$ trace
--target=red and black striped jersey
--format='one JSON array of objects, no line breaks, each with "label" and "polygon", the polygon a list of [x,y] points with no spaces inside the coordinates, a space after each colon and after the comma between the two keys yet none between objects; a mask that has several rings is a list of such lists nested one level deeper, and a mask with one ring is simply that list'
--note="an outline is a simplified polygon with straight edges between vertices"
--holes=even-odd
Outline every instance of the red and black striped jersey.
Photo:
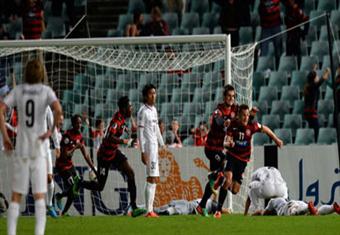
[{"label": "red and black striped jersey", "polygon": [[109,161],[114,159],[116,151],[117,150],[120,143],[113,141],[112,136],[119,138],[123,134],[126,129],[127,131],[127,126],[125,123],[125,119],[123,115],[118,111],[113,115],[113,116],[108,127],[107,128],[105,132],[104,137],[98,151],[98,157],[104,160]]},{"label": "red and black striped jersey", "polygon": [[224,149],[223,144],[226,133],[227,128],[224,127],[224,122],[228,120],[232,120],[236,117],[238,110],[238,105],[235,104],[229,107],[227,106],[223,103],[217,105],[217,109],[213,112],[211,122],[211,127],[209,131],[205,147],[209,150],[216,151],[220,151]]},{"label": "red and black striped jersey", "polygon": [[64,171],[69,169],[73,167],[72,157],[71,157],[64,155],[65,152],[70,150],[72,148],[78,143],[86,144],[85,143],[82,135],[80,131],[75,131],[74,129],[70,129],[66,131],[63,133],[62,138],[60,145],[61,149],[61,154],[59,158],[57,158],[56,163],[56,167],[60,170]]},{"label": "red and black striped jersey", "polygon": [[234,147],[228,148],[228,155],[236,158],[242,161],[246,162],[250,161],[251,151],[251,143],[252,135],[257,132],[260,132],[262,129],[262,125],[255,121],[249,123],[245,126],[241,124],[238,120],[233,120],[228,128],[227,133],[227,135],[232,137],[235,144]]},{"label": "red and black striped jersey", "polygon": [[43,28],[42,23],[43,25],[43,8],[42,3],[37,3],[32,7],[25,10],[23,14],[23,34],[25,39],[40,39],[42,34]]}]

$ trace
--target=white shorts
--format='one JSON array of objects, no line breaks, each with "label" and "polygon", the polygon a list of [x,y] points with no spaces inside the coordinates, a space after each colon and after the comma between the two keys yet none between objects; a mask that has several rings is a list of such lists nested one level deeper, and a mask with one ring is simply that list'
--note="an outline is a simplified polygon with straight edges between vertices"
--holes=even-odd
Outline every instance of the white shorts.
[{"label": "white shorts", "polygon": [[149,157],[149,161],[147,165],[146,166],[146,173],[147,177],[159,177],[159,165],[158,148],[158,144],[152,144],[147,147],[146,146],[145,152]]},{"label": "white shorts", "polygon": [[53,173],[53,168],[52,157],[52,153],[50,149],[49,148],[48,152],[46,160],[47,160],[47,174],[52,175]]},{"label": "white shorts", "polygon": [[46,157],[32,158],[23,158],[12,155],[12,191],[25,195],[28,193],[29,187],[29,181],[31,180],[33,194],[38,193],[47,193],[47,174]]}]

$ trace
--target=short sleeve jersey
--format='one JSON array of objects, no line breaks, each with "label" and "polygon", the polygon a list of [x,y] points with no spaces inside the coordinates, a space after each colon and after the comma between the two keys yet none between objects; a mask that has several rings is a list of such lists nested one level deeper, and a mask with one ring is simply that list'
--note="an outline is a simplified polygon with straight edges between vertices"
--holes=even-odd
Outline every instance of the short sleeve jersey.
[{"label": "short sleeve jersey", "polygon": [[158,122],[158,117],[156,108],[153,106],[149,106],[144,104],[140,109],[137,115],[137,123],[138,127],[142,127],[144,128],[144,132],[145,142],[140,144],[144,144],[144,146],[150,144],[158,144],[157,134]]},{"label": "short sleeve jersey", "polygon": [[46,146],[45,141],[41,141],[37,138],[47,131],[46,116],[46,108],[58,99],[51,88],[42,84],[36,84],[32,85],[28,84],[21,84],[14,88],[4,100],[4,102],[9,108],[17,107],[18,117],[19,122],[17,132],[16,152],[18,156],[24,157],[39,157],[45,154],[46,150],[44,146]]}]

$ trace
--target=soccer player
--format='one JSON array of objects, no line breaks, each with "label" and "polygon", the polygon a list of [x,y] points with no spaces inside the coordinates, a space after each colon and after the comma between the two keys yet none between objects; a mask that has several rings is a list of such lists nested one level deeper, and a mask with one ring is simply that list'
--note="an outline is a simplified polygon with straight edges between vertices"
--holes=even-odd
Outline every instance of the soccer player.
[{"label": "soccer player", "polygon": [[225,180],[223,185],[220,189],[218,203],[218,209],[214,216],[216,218],[221,218],[221,209],[227,194],[228,188],[233,194],[237,194],[239,192],[243,177],[242,176],[247,165],[247,162],[249,162],[251,154],[251,139],[253,134],[257,132],[264,132],[275,142],[278,147],[282,147],[283,143],[269,128],[254,121],[251,123],[249,123],[249,119],[250,113],[248,105],[243,104],[239,106],[238,115],[237,119],[232,120],[228,127],[226,140],[224,144],[227,148],[227,152],[228,158],[227,164],[224,170],[224,174]]},{"label": "soccer player", "polygon": [[[106,130],[101,144],[99,148],[97,156],[98,168],[97,172],[98,172],[97,182],[93,181],[81,181],[79,186],[87,189],[101,191],[103,190],[107,179],[110,168],[113,166],[123,173],[127,178],[128,189],[130,193],[130,205],[132,209],[132,216],[135,217],[145,213],[145,210],[137,207],[136,200],[136,186],[134,172],[127,160],[127,156],[118,149],[119,144],[128,144],[131,139],[126,139],[120,138],[125,131],[127,131],[126,119],[131,118],[132,110],[132,106],[127,96],[124,96],[119,99],[118,104],[119,109],[113,116],[109,126]],[[136,132],[137,126],[133,121],[132,124],[131,131]]]},{"label": "soccer player", "polygon": [[252,204],[255,212],[260,210],[259,203],[259,199],[269,199],[277,197],[282,197],[286,199],[288,198],[288,189],[286,183],[282,177],[280,172],[276,168],[272,167],[262,167],[253,172],[251,177],[251,181],[249,185],[248,197],[246,201],[244,215],[247,215],[250,205]]},{"label": "soccer player", "polygon": [[[218,179],[221,175],[220,172],[223,171],[225,163],[226,157],[224,149],[224,139],[226,135],[227,128],[231,120],[235,119],[238,111],[238,106],[235,102],[235,95],[236,95],[234,87],[228,84],[224,88],[223,96],[224,102],[219,104],[215,110],[212,115],[211,127],[208,134],[204,151],[206,156],[210,162],[210,170],[211,172],[208,177],[210,181],[206,184],[203,197],[197,209],[200,214],[207,216],[208,214],[205,209],[205,206],[212,193],[217,194],[217,192],[214,188],[215,179],[218,183]],[[257,112],[255,108],[250,111],[253,118]]]},{"label": "soccer player", "polygon": [[333,205],[323,205],[318,208],[315,208],[313,202],[311,201],[307,203],[303,201],[296,200],[292,200],[288,201],[287,199],[281,197],[279,198],[275,198],[270,200],[266,208],[261,212],[260,210],[253,215],[272,215],[285,216],[304,215],[308,214],[313,215],[325,215],[334,213],[340,214],[340,207],[338,203],[334,201]]},{"label": "soccer player", "polygon": [[[47,206],[48,212],[51,217],[56,218],[57,214],[53,206],[54,186],[53,176],[53,172],[52,153],[50,147],[50,141],[48,141],[47,143],[46,141],[48,151],[47,158]],[[53,146],[54,144],[56,158],[60,157],[60,141],[58,135],[58,128],[54,128],[52,134]],[[52,130],[53,126],[53,113],[49,106],[48,108],[47,106],[46,112],[46,116],[47,126],[49,130]]]},{"label": "soccer player", "polygon": [[[35,59],[28,62],[25,71],[25,80],[24,84],[16,86],[9,94],[0,105],[0,127],[3,138],[4,146],[6,151],[13,151],[13,145],[7,133],[5,125],[4,116],[7,108],[17,107],[19,119],[18,131],[15,152],[12,156],[12,195],[7,218],[7,233],[10,235],[16,234],[17,220],[19,215],[20,203],[22,196],[28,193],[29,181],[31,178],[33,195],[35,200],[35,215],[36,219],[35,228],[35,234],[40,235],[44,234],[46,218],[45,194],[47,190],[47,170],[46,159],[48,152],[46,141],[47,142],[55,125],[59,121],[62,111],[61,106],[55,94],[51,88],[42,84],[44,77],[44,67],[40,60]],[[54,124],[52,130],[47,129],[45,118],[45,111],[49,105],[54,113]]]},{"label": "soccer player", "polygon": [[144,105],[142,105],[137,115],[138,132],[138,136],[140,144],[141,152],[141,159],[143,163],[146,167],[146,174],[147,176],[145,190],[145,201],[147,212],[146,217],[159,217],[153,210],[153,205],[156,189],[156,185],[159,181],[159,174],[158,151],[158,144],[162,147],[164,147],[164,143],[160,131],[158,124],[158,120],[157,111],[155,107],[156,97],[156,90],[155,86],[151,84],[144,85],[142,92]]},{"label": "soccer player", "polygon": [[[62,177],[64,185],[64,189],[62,193],[56,193],[57,206],[61,211],[60,215],[62,216],[66,214],[74,199],[77,194],[76,188],[79,178],[76,172],[72,161],[72,157],[75,150],[79,149],[90,168],[94,169],[92,161],[90,157],[86,152],[85,143],[81,131],[82,124],[82,120],[80,115],[74,115],[71,119],[72,128],[64,132],[60,145],[61,149],[60,157],[56,159],[56,167],[58,174]],[[64,209],[63,207],[61,201],[63,197],[68,197]]]}]

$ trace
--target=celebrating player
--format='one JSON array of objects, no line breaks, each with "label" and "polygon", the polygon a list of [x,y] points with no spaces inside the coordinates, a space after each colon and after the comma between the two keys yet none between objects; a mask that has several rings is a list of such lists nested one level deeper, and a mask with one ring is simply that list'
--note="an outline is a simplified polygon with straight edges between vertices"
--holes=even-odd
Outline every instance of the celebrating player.
[{"label": "celebrating player", "polygon": [[[55,127],[55,123],[58,123],[62,112],[61,106],[55,94],[51,88],[42,84],[44,77],[44,67],[40,60],[35,59],[28,62],[25,71],[25,83],[15,87],[0,105],[0,126],[3,137],[4,146],[6,151],[13,151],[13,145],[7,133],[5,125],[4,116],[7,108],[17,107],[19,121],[16,145],[15,154],[12,155],[13,166],[12,173],[12,193],[11,202],[8,210],[7,227],[7,233],[10,235],[16,234],[17,221],[19,213],[20,202],[23,194],[27,194],[29,185],[29,181],[31,178],[33,195],[35,200],[35,215],[36,219],[35,228],[35,235],[44,235],[46,219],[45,194],[47,190],[47,170],[46,159],[48,152],[46,143]],[[54,113],[54,124],[52,130],[47,129],[45,118],[46,118],[45,112],[49,105]]]},{"label": "celebrating player", "polygon": [[[224,98],[224,102],[218,105],[212,116],[211,127],[207,139],[204,151],[206,156],[210,162],[210,168],[209,181],[206,185],[203,197],[197,209],[200,214],[207,216],[208,214],[205,208],[205,206],[212,193],[217,194],[217,192],[214,188],[214,183],[220,175],[219,172],[223,171],[225,163],[226,157],[223,144],[226,133],[227,128],[231,121],[237,116],[238,106],[235,102],[235,91],[234,87],[230,85],[225,85],[223,94]],[[252,109],[251,114],[253,118],[256,113],[256,109]]]},{"label": "celebrating player", "polygon": [[243,104],[239,106],[238,114],[238,118],[231,121],[227,131],[227,136],[226,140],[224,144],[227,148],[227,152],[228,158],[227,164],[224,170],[225,181],[219,192],[218,209],[214,216],[216,218],[221,218],[221,209],[223,204],[226,197],[227,192],[228,188],[233,194],[237,194],[239,192],[242,181],[242,175],[250,159],[251,153],[251,139],[253,134],[261,131],[265,133],[275,142],[278,147],[282,147],[283,143],[269,128],[256,122],[249,123],[249,119],[250,113],[248,105]]},{"label": "celebrating player", "polygon": [[[137,208],[136,199],[136,186],[134,174],[133,170],[129,164],[125,155],[118,148],[119,144],[128,144],[131,139],[124,139],[120,138],[125,131],[127,131],[126,119],[131,117],[132,111],[132,106],[127,96],[124,96],[119,99],[118,104],[119,110],[114,114],[109,126],[106,130],[104,136],[102,143],[99,148],[97,156],[98,164],[98,173],[97,182],[93,181],[81,181],[80,186],[86,188],[86,189],[102,191],[105,185],[108,175],[111,166],[113,166],[127,176],[128,189],[130,193],[130,203],[132,210],[132,216],[134,217],[145,213],[144,209]],[[133,121],[131,130],[135,132],[137,128],[135,123]]]},{"label": "celebrating player", "polygon": [[146,84],[142,90],[144,104],[140,109],[137,116],[138,128],[138,134],[141,150],[141,158],[144,165],[146,165],[146,173],[147,177],[145,191],[145,201],[147,212],[146,217],[159,217],[153,210],[153,205],[156,189],[156,185],[159,181],[159,175],[158,152],[158,143],[162,148],[164,144],[161,133],[159,128],[158,123],[157,111],[155,107],[156,97],[156,90],[155,86],[151,84]]},{"label": "celebrating player", "polygon": [[260,210],[253,215],[272,215],[285,216],[304,215],[308,214],[315,215],[325,215],[334,213],[340,214],[340,207],[338,203],[334,202],[333,205],[323,205],[316,209],[312,201],[305,203],[304,201],[294,200],[287,201],[287,199],[280,197],[282,198],[275,198],[270,200],[266,208],[261,212]]},{"label": "celebrating player", "polygon": [[282,197],[286,199],[288,198],[288,189],[286,183],[282,177],[280,172],[276,168],[272,167],[261,167],[252,173],[251,180],[249,184],[249,188],[247,202],[246,200],[244,215],[247,215],[250,206],[252,203],[255,213],[259,210],[259,199],[269,199],[277,197]]},{"label": "celebrating player", "polygon": [[[86,151],[85,146],[84,140],[81,132],[82,120],[80,115],[74,115],[71,119],[72,128],[68,130],[63,134],[61,142],[61,152],[60,156],[56,161],[56,167],[58,174],[62,177],[64,185],[64,189],[62,193],[57,193],[56,196],[57,204],[58,208],[62,211],[60,215],[65,215],[72,203],[77,193],[76,186],[79,178],[76,172],[72,161],[72,157],[75,150],[79,149],[90,168],[94,169],[92,161]],[[61,202],[62,197],[68,197],[64,209]]]}]

